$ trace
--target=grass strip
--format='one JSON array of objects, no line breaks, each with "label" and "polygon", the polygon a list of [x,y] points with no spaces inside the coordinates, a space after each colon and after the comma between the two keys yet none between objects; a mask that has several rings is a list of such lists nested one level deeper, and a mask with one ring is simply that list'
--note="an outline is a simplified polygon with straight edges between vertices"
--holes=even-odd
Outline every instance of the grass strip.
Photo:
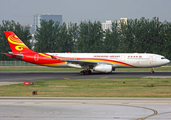
[{"label": "grass strip", "polygon": [[34,82],[34,85],[28,85],[20,84],[12,85],[0,86],[0,96],[24,96],[29,97],[27,96],[32,96],[32,91],[37,91],[39,95],[34,95],[34,96],[39,97],[171,97],[171,78],[164,78],[160,79],[154,78],[127,78],[123,79],[80,79],[60,80],[40,81]]}]

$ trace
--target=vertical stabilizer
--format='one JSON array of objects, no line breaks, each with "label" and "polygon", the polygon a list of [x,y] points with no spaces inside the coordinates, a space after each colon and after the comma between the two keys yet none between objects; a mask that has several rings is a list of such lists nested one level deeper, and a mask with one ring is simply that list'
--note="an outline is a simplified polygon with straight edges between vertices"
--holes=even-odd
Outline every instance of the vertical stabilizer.
[{"label": "vertical stabilizer", "polygon": [[16,36],[12,31],[4,31],[5,34],[9,44],[13,53],[22,53],[26,52],[24,53],[29,52],[30,53],[31,52],[35,52],[31,50]]}]

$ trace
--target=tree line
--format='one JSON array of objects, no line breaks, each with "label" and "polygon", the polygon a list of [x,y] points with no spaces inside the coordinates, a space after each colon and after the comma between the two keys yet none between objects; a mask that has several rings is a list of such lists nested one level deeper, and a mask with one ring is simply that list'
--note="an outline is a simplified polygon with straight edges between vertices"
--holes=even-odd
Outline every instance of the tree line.
[{"label": "tree line", "polygon": [[[164,22],[159,21],[159,18],[155,17],[150,20],[143,17],[139,19],[129,19],[126,21],[120,20],[122,21],[113,21],[112,24],[111,29],[107,29],[103,31],[101,21],[81,21],[80,24],[70,23],[67,26],[65,22],[60,26],[58,22],[41,20],[41,28],[37,28],[35,35],[36,42],[34,49],[37,52],[58,52],[58,53],[62,52],[85,53],[152,53],[159,54],[163,55],[169,59],[171,59],[171,22],[164,21]],[[7,41],[4,35],[3,31],[7,30],[11,30],[15,32],[17,36],[23,40],[26,44],[26,45],[30,46],[30,43],[28,41],[30,38],[29,28],[23,28],[18,22],[17,24],[13,21],[3,21],[3,23],[0,27],[0,38],[1,42],[0,47],[1,52],[6,52],[10,51],[9,45],[7,45]],[[0,56],[2,60],[8,60],[6,57],[5,59]]]}]

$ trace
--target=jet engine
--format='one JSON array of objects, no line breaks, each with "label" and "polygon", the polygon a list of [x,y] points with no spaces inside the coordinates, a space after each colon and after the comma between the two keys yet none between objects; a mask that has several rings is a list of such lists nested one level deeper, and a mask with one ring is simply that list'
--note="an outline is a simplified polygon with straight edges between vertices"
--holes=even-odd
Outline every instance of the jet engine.
[{"label": "jet engine", "polygon": [[102,64],[96,66],[92,69],[95,71],[109,73],[107,72],[112,72],[112,65]]}]

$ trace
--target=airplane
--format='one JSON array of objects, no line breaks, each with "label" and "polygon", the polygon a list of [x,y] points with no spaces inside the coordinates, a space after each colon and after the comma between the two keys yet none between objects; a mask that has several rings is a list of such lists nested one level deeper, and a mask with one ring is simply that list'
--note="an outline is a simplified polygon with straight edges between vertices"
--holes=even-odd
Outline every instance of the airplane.
[{"label": "airplane", "polygon": [[146,53],[68,53],[38,53],[28,48],[12,31],[4,31],[5,34],[12,51],[13,52],[6,53],[5,52],[6,56],[14,58],[25,61],[31,63],[43,66],[56,67],[69,67],[83,69],[85,70],[80,71],[80,74],[91,74],[91,68],[95,71],[100,72],[110,73],[116,69],[117,68],[152,68],[151,73],[154,73],[154,67],[159,67],[167,64],[170,63],[170,60],[166,59],[164,56],[156,54]]}]

